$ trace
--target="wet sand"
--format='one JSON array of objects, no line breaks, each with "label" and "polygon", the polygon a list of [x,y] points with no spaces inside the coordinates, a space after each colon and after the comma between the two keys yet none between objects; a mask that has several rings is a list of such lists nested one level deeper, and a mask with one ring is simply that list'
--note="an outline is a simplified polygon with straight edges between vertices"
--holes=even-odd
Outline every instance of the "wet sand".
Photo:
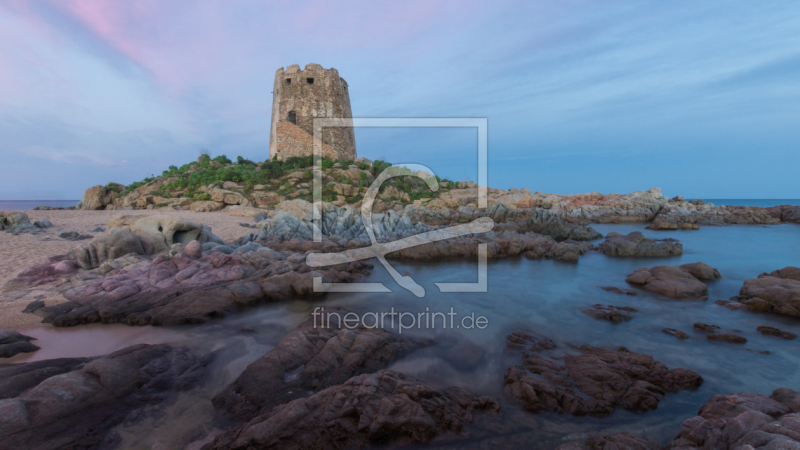
[{"label": "wet sand", "polygon": [[[49,211],[20,211],[27,214],[31,222],[38,220],[49,219],[54,226],[37,235],[23,234],[15,236],[7,232],[0,232],[0,286],[4,286],[7,281],[13,278],[22,269],[45,262],[48,257],[63,254],[87,241],[71,241],[58,238],[56,234],[60,231],[76,231],[82,234],[96,235],[100,233],[90,231],[98,227],[106,228],[108,221],[113,218],[125,215],[168,215],[210,226],[214,234],[229,242],[237,239],[254,229],[241,227],[239,223],[253,223],[253,219],[248,217],[231,216],[226,212],[198,213],[190,211],[154,211],[150,210],[128,211],[94,211],[53,210]],[[30,301],[42,299],[48,306],[63,301],[63,297],[58,293],[57,287],[47,285],[39,289],[31,289],[11,291],[0,290],[0,329],[20,330],[49,325],[41,324],[39,316],[20,313]]]}]

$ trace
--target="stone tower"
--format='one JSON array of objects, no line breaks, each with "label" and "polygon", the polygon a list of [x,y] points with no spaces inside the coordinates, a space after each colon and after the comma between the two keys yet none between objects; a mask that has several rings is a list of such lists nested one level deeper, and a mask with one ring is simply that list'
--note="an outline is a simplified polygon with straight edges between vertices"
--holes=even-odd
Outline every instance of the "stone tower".
[{"label": "stone tower", "polygon": [[[293,65],[277,70],[274,83],[269,155],[271,160],[276,156],[280,161],[293,156],[308,156],[313,154],[314,118],[337,118],[352,119],[352,115],[347,84],[344,79],[340,78],[337,70],[333,68],[327,70],[317,64],[308,64],[302,71],[298,65]],[[348,127],[327,127],[322,130],[323,156],[335,160],[356,160],[356,154],[354,130],[350,119]]]}]

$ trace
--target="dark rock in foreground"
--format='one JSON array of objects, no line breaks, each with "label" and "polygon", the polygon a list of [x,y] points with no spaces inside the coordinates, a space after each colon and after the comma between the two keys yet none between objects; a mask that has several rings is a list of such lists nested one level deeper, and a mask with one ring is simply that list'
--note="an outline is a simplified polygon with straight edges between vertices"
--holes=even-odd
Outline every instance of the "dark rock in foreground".
[{"label": "dark rock in foreground", "polygon": [[0,358],[9,358],[20,353],[28,353],[36,351],[41,348],[29,342],[32,340],[36,340],[34,338],[17,333],[19,332],[8,330],[0,330]]},{"label": "dark rock in foreground", "polygon": [[728,395],[715,395],[699,410],[698,415],[683,422],[680,432],[676,438],[665,446],[660,445],[651,439],[628,432],[622,432],[614,434],[600,433],[589,438],[582,444],[573,442],[561,446],[556,450],[689,450],[693,449],[716,450],[749,450],[758,449],[771,450],[800,448],[800,393],[786,388],[778,388],[768,397],[759,394],[743,393]]},{"label": "dark rock in foreground", "polygon": [[681,299],[707,299],[707,285],[701,281],[717,280],[721,277],[718,271],[703,263],[694,263],[677,266],[656,266],[652,268],[640,268],[626,278],[626,282],[640,286],[649,291],[658,293],[669,297]]},{"label": "dark rock in foreground", "polygon": [[574,442],[559,446],[556,450],[661,450],[662,446],[652,439],[629,432],[621,432],[611,435],[604,433],[599,433],[589,438],[582,444]]},{"label": "dark rock in foreground", "polygon": [[461,432],[464,424],[473,422],[474,414],[481,411],[496,412],[501,408],[495,401],[482,397],[460,388],[434,389],[411,377],[389,370],[384,370],[376,373],[356,376],[339,385],[333,386],[305,398],[298,399],[270,410],[244,425],[224,433],[203,449],[328,449],[361,448],[370,444],[410,445],[426,443],[441,435],[443,439]]},{"label": "dark rock in foreground", "polygon": [[[363,324],[351,329],[341,327],[336,318],[330,323],[322,324],[322,316],[310,318],[297,329],[284,336],[275,348],[248,366],[240,376],[213,400],[214,405],[225,417],[245,421],[272,407],[343,382],[356,375],[375,372],[385,368],[391,363],[417,348],[427,345],[430,342],[403,338],[379,328],[367,328]],[[344,317],[347,311],[333,311]]]},{"label": "dark rock in foreground", "polygon": [[571,354],[556,351],[551,340],[526,333],[509,336],[508,342],[523,348],[521,364],[510,368],[505,376],[505,393],[520,402],[524,408],[534,412],[543,411],[566,412],[576,415],[590,414],[600,416],[610,415],[618,405],[633,412],[642,412],[656,408],[667,392],[676,392],[681,389],[695,389],[703,383],[702,377],[693,371],[681,368],[671,370],[648,355],[631,352],[622,347],[615,351],[586,345],[571,347],[580,354]]},{"label": "dark rock in foreground", "polygon": [[136,345],[99,358],[65,358],[22,364],[0,364],[0,447],[11,449],[49,449],[114,447],[114,442],[108,431],[127,418],[133,417],[132,412],[144,406],[163,404],[173,398],[170,394],[196,386],[205,374],[208,359],[198,359],[185,350],[163,345]]},{"label": "dark rock in foreground", "polygon": [[624,236],[615,232],[608,233],[605,241],[598,246],[599,251],[609,256],[625,257],[678,256],[683,254],[683,250],[682,245],[676,239],[670,239],[658,240],[645,238],[641,232],[636,231]]},{"label": "dark rock in foreground", "polygon": [[665,448],[675,449],[800,449],[800,394],[790,389],[781,388],[776,390],[768,397],[759,394],[741,393],[730,395],[715,395],[700,410],[697,416],[684,421],[679,436]]},{"label": "dark rock in foreground", "polygon": [[739,303],[751,310],[759,312],[768,312],[795,317],[800,317],[800,268],[790,266],[770,273],[764,273],[753,279],[746,280],[741,288],[738,296],[731,299],[732,305]]},{"label": "dark rock in foreground", "polygon": [[639,311],[634,308],[626,306],[619,306],[596,304],[592,306],[593,307],[581,309],[582,312],[597,319],[607,320],[616,323],[624,321],[628,321],[632,319],[632,316],[628,313],[634,313]]}]

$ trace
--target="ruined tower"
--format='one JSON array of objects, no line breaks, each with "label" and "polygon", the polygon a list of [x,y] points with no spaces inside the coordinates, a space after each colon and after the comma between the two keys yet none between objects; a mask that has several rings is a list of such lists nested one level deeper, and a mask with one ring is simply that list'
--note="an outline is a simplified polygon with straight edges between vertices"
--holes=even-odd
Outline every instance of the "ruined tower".
[{"label": "ruined tower", "polygon": [[356,160],[355,136],[352,124],[352,115],[347,84],[344,79],[340,78],[337,70],[333,68],[327,70],[317,64],[309,64],[301,71],[299,65],[293,65],[277,70],[274,83],[269,155],[271,159],[276,156],[280,160],[295,156],[308,156],[313,154],[314,118],[332,118],[349,119],[350,126],[342,127],[326,127],[322,130],[323,156],[335,160]]}]

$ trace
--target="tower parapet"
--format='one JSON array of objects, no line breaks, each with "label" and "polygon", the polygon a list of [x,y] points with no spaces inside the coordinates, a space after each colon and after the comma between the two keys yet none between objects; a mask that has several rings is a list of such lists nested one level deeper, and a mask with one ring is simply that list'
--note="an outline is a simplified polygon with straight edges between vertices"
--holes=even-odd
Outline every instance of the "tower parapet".
[{"label": "tower parapet", "polygon": [[[302,71],[298,65],[291,65],[277,70],[274,82],[272,115],[270,137],[270,160],[276,156],[280,160],[295,156],[310,156],[313,152],[314,118],[329,118],[352,119],[352,115],[347,83],[334,68],[326,69],[317,64],[307,64]],[[354,130],[350,119],[350,126],[342,127],[327,127],[322,130],[323,156],[333,159],[344,160],[356,160],[356,152]],[[299,135],[303,132],[309,135],[309,139]]]}]

